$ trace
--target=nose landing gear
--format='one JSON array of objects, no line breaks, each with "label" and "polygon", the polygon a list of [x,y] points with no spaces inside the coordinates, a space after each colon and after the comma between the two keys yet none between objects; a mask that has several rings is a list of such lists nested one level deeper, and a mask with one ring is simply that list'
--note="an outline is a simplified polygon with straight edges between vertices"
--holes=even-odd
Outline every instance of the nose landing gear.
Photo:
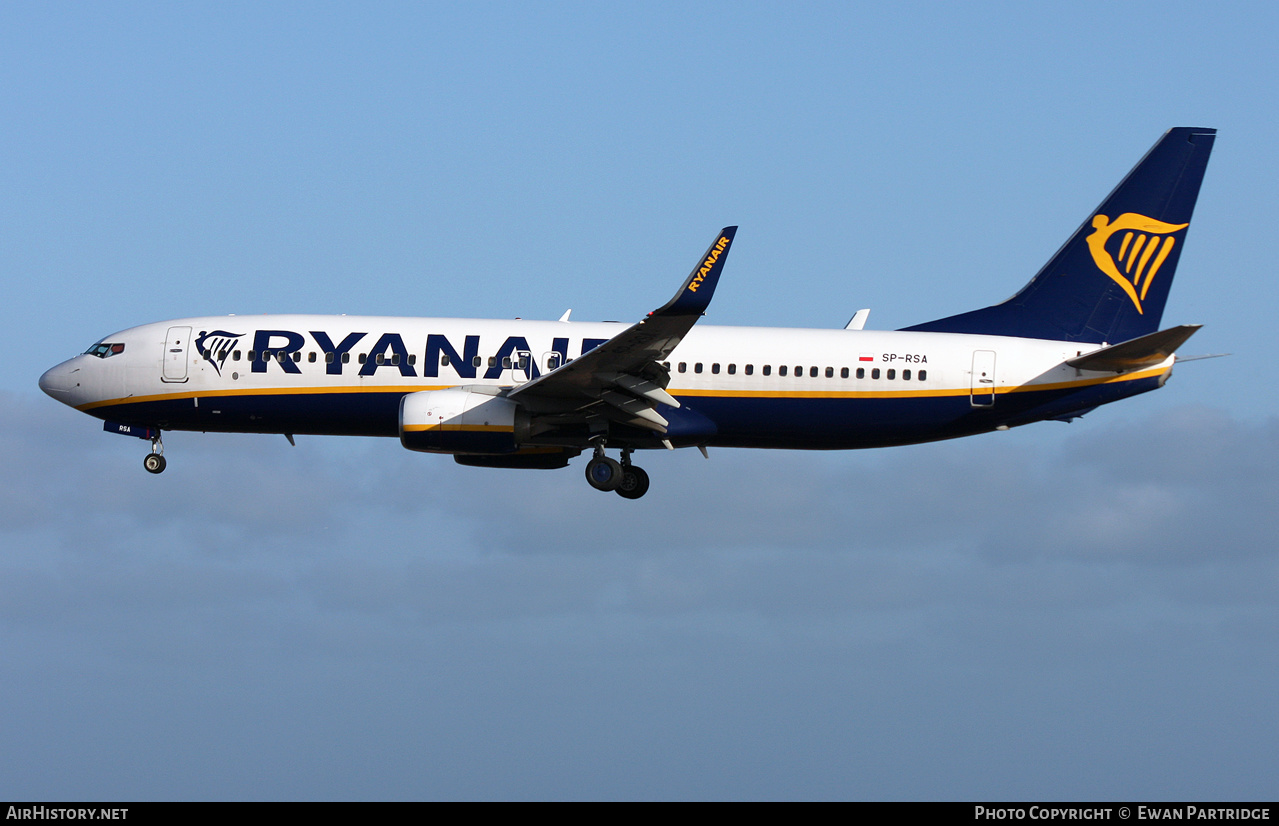
[{"label": "nose landing gear", "polygon": [[144,457],[143,463],[145,470],[153,474],[157,474],[161,473],[165,470],[167,463],[163,455],[163,448],[162,439],[159,431],[156,431],[156,435],[151,440],[151,453]]},{"label": "nose landing gear", "polygon": [[587,465],[585,473],[588,483],[599,491],[614,491],[624,498],[637,499],[643,496],[648,490],[650,483],[648,474],[642,469],[630,463],[631,448],[623,448],[621,463],[605,455],[603,441],[596,443],[594,455]]}]

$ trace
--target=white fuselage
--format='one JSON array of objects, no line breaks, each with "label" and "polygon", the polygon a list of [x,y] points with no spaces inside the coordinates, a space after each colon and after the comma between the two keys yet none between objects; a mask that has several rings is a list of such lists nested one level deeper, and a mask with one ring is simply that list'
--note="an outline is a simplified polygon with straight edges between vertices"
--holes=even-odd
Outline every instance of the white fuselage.
[{"label": "white fuselage", "polygon": [[[615,336],[628,324],[583,322],[298,315],[193,317],[135,327],[102,339],[103,343],[123,346],[118,354],[81,355],[50,370],[40,383],[54,396],[95,416],[173,429],[386,435],[397,433],[393,401],[408,393],[452,387],[513,387],[538,376]],[[1090,408],[1098,390],[1130,396],[1144,380],[1166,378],[1173,358],[1147,370],[1120,375],[1080,371],[1063,363],[1104,345],[948,333],[696,326],[663,362],[671,374],[667,390],[685,406],[717,422],[716,432],[696,443],[772,447],[851,447],[923,441],[1015,424],[1049,400],[1049,413]]]}]

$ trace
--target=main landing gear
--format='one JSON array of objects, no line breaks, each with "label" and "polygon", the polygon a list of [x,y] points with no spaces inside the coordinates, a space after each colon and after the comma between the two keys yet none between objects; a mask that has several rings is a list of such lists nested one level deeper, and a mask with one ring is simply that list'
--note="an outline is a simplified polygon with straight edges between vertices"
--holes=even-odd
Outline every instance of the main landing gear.
[{"label": "main landing gear", "polygon": [[157,474],[161,473],[165,470],[167,463],[163,455],[163,448],[162,439],[158,429],[155,436],[151,440],[151,453],[144,457],[143,465],[146,470],[153,474]]},{"label": "main landing gear", "polygon": [[639,499],[648,491],[650,484],[649,476],[644,470],[630,463],[631,448],[623,449],[621,463],[605,455],[603,443],[597,441],[593,458],[587,463],[585,473],[588,483],[599,491],[614,491],[624,498],[631,499]]}]

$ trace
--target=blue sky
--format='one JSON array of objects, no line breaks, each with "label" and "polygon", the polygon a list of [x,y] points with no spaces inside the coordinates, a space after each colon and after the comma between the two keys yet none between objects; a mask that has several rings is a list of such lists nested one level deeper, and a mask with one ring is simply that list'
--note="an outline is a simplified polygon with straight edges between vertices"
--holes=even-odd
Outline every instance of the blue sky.
[{"label": "blue sky", "polygon": [[[0,12],[0,264],[5,274],[0,513],[0,796],[34,799],[523,798],[1273,798],[1276,761],[1279,427],[1267,364],[1276,294],[1271,238],[1278,215],[1273,5],[1168,3],[801,5],[381,4],[6,5]],[[645,459],[655,487],[636,504],[588,490],[577,467],[550,473],[483,471],[404,451],[393,441],[171,434],[163,477],[143,473],[140,447],[38,393],[38,374],[106,334],[138,323],[196,314],[299,312],[558,318],[633,320],[666,299],[719,226],[742,226],[708,323],[836,327],[867,306],[872,328],[895,328],[999,301],[1024,283],[1167,127],[1217,127],[1220,131],[1164,322],[1206,324],[1183,351],[1234,356],[1180,366],[1166,389],[1087,416],[958,442],[865,453],[682,452]]]}]

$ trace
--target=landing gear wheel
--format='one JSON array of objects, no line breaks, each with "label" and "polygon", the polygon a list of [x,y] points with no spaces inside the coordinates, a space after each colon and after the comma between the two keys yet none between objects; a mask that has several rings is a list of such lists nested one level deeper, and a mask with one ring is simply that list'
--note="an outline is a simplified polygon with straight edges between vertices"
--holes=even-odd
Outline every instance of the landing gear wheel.
[{"label": "landing gear wheel", "polygon": [[146,456],[143,463],[146,470],[153,474],[158,474],[164,471],[167,463],[163,455],[153,453]]},{"label": "landing gear wheel", "polygon": [[650,484],[649,476],[643,469],[633,465],[623,467],[622,475],[620,483],[615,490],[621,497],[629,499],[639,499],[648,491]]},{"label": "landing gear wheel", "polygon": [[588,462],[585,473],[588,483],[597,490],[604,491],[616,490],[622,481],[623,471],[621,464],[615,460],[605,457],[595,457]]}]

